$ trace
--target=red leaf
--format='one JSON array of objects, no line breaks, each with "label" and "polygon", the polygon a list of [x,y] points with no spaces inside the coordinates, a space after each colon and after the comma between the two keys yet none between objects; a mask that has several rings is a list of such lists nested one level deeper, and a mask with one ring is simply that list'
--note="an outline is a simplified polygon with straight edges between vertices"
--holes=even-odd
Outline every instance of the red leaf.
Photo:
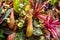
[{"label": "red leaf", "polygon": [[55,22],[53,23],[51,24],[53,25],[60,25],[60,22]]},{"label": "red leaf", "polygon": [[29,0],[32,7],[34,7],[34,3],[33,0]]},{"label": "red leaf", "polygon": [[44,20],[46,20],[46,18],[47,16],[43,14],[40,14],[35,16],[39,16],[37,17]]}]

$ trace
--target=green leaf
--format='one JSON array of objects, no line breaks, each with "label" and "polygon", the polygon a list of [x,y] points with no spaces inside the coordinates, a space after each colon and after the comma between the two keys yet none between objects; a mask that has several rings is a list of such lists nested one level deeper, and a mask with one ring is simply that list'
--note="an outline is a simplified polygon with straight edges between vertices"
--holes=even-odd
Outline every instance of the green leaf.
[{"label": "green leaf", "polygon": [[14,0],[14,9],[16,12],[20,12],[18,10],[19,8],[20,0]]},{"label": "green leaf", "polygon": [[4,32],[4,30],[0,29],[0,38],[4,38],[3,34]]},{"label": "green leaf", "polygon": [[36,36],[44,35],[43,34],[43,30],[42,32],[41,28],[34,28],[34,30],[33,34]]},{"label": "green leaf", "polygon": [[1,3],[3,1],[1,0],[0,0]]},{"label": "green leaf", "polygon": [[59,1],[57,0],[50,0],[52,5],[54,6],[55,3]]},{"label": "green leaf", "polygon": [[24,0],[27,5],[29,5],[30,4],[28,0]]},{"label": "green leaf", "polygon": [[33,22],[34,27],[38,27],[42,28],[42,23],[41,25],[42,21],[40,20],[35,19]]},{"label": "green leaf", "polygon": [[3,8],[4,7],[0,7],[0,14],[1,12]]},{"label": "green leaf", "polygon": [[18,32],[17,34],[16,32],[15,40],[25,40],[25,36],[23,32]]},{"label": "green leaf", "polygon": [[18,27],[19,29],[23,28],[25,21],[21,19],[20,20],[19,24],[18,22]]}]

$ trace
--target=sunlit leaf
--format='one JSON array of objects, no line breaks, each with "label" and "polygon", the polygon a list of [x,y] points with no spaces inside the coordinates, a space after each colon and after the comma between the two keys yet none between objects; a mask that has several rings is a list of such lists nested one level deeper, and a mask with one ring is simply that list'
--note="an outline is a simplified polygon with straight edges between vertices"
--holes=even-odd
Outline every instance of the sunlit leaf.
[{"label": "sunlit leaf", "polygon": [[1,3],[2,0],[0,0]]},{"label": "sunlit leaf", "polygon": [[55,3],[59,1],[57,0],[50,0],[52,5],[54,6]]},{"label": "sunlit leaf", "polygon": [[14,9],[17,13],[18,12],[20,1],[21,0],[14,0]]},{"label": "sunlit leaf", "polygon": [[24,0],[26,4],[28,4],[29,6],[29,3],[30,5],[29,0]]}]

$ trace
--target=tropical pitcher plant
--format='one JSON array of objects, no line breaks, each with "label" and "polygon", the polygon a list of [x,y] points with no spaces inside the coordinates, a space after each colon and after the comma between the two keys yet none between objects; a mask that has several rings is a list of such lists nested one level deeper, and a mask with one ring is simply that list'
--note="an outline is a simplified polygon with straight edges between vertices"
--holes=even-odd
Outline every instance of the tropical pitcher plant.
[{"label": "tropical pitcher plant", "polygon": [[[0,34],[3,35],[3,33],[6,35],[6,40],[33,40],[37,39],[35,40],[46,40],[44,39],[48,40],[49,39],[46,39],[47,34],[46,36],[47,32],[49,34],[47,35],[51,35],[49,37],[50,39],[49,40],[59,40],[60,35],[58,31],[57,32],[57,28],[59,28],[60,24],[60,19],[56,17],[56,14],[60,13],[59,10],[60,6],[58,4],[58,8],[55,4],[60,2],[57,2],[60,0],[1,0],[0,5],[0,25],[2,26],[1,29],[4,29],[5,32],[3,32]],[[45,37],[40,37],[40,36],[44,36]],[[2,37],[4,38],[5,37],[1,36]],[[38,38],[36,39],[36,38],[37,36]],[[39,37],[41,39],[38,39]],[[5,24],[3,23],[6,22]],[[29,39],[31,38],[33,39]],[[5,29],[6,27],[6,30]],[[34,39],[33,38],[35,38],[35,39]]]}]

